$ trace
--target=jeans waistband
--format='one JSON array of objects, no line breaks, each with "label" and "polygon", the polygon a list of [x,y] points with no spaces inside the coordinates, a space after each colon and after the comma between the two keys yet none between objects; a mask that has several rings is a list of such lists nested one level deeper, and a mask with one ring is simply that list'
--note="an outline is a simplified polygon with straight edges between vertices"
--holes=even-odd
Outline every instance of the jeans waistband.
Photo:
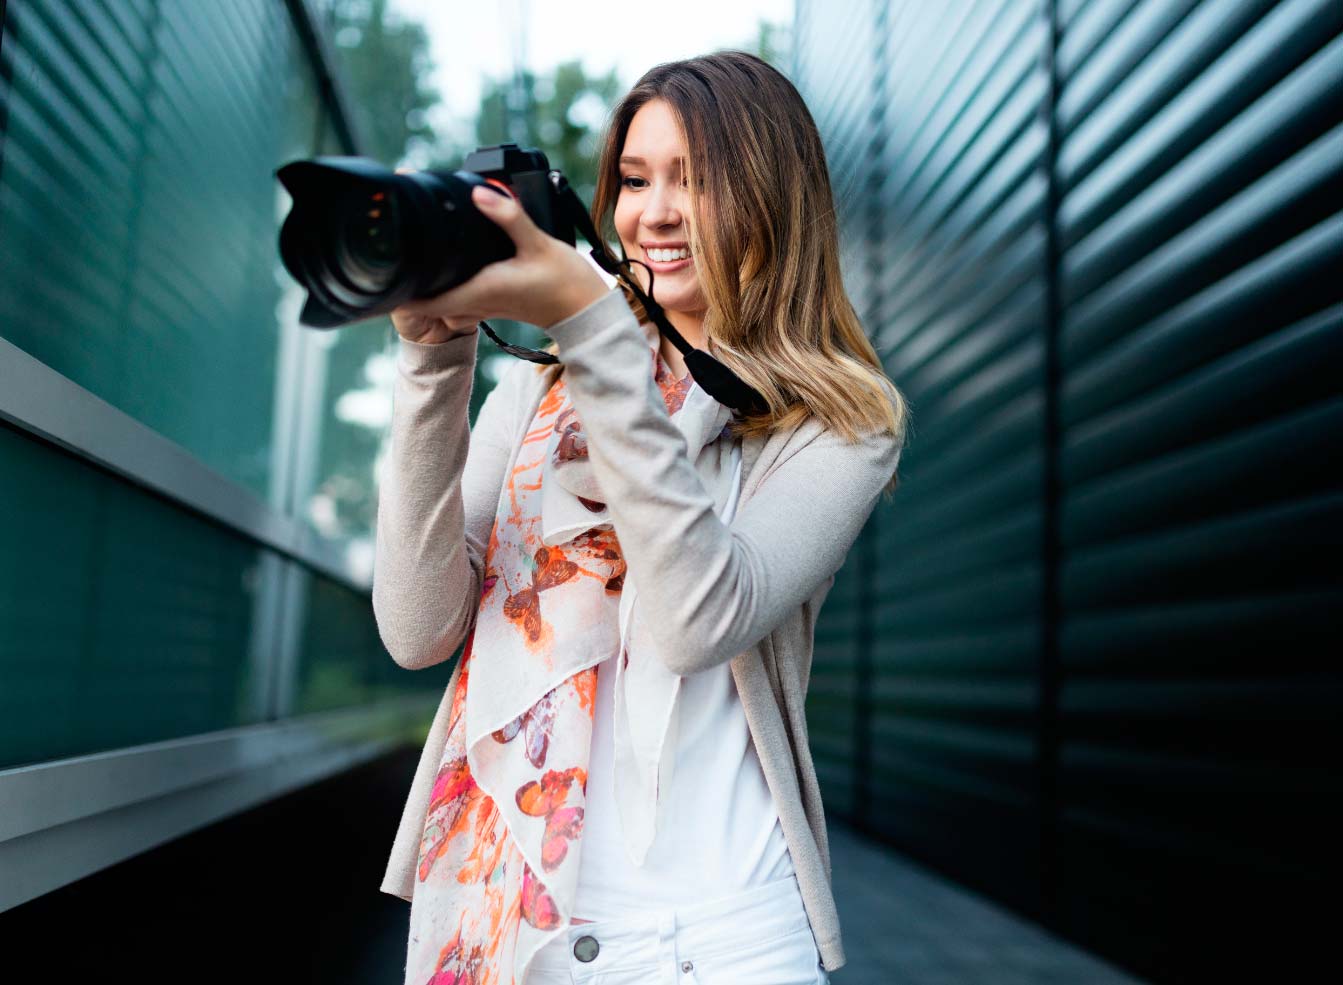
[{"label": "jeans waistband", "polygon": [[[742,941],[761,942],[810,927],[795,874],[790,875],[743,891],[682,906],[651,908],[625,917],[567,926],[567,934],[558,936],[536,956],[547,964],[546,952],[555,957],[558,947],[563,946],[575,969],[610,969],[647,958],[656,951],[657,942],[674,937],[678,952],[706,955],[738,947]],[[590,967],[573,958],[573,943],[586,935],[596,939],[600,948],[599,959]]]}]

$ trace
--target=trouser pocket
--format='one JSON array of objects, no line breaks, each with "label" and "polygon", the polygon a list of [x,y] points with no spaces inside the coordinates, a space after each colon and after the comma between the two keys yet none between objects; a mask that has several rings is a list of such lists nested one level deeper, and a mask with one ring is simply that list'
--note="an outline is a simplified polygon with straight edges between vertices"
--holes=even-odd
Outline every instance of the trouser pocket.
[{"label": "trouser pocket", "polygon": [[677,985],[816,985],[827,982],[810,926],[779,937],[757,941],[748,941],[724,948],[701,948],[699,953],[677,953]]}]

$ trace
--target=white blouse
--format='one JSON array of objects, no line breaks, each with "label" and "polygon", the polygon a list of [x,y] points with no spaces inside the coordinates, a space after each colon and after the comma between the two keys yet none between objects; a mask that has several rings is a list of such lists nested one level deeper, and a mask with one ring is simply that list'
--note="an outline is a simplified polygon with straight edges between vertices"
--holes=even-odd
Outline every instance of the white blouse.
[{"label": "white blouse", "polygon": [[[615,655],[597,665],[598,680],[585,799],[584,824],[574,917],[594,921],[618,918],[640,910],[677,906],[733,894],[795,873],[792,862],[728,662],[683,677],[674,712],[675,749],[663,752],[675,756],[670,791],[660,791],[656,833],[643,866],[633,864],[624,847],[613,787],[613,726]],[[730,523],[740,492],[740,450],[734,448],[735,488],[723,511],[723,520]]]}]

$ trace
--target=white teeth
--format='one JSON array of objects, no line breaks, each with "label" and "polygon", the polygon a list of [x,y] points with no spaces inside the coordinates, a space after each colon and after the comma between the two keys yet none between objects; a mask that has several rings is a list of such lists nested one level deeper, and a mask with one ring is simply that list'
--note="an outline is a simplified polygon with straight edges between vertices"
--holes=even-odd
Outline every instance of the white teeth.
[{"label": "white teeth", "polygon": [[646,248],[646,252],[649,258],[657,262],[669,262],[681,259],[685,259],[689,257],[689,252],[687,248],[681,248],[673,250],[669,249],[660,249]]}]

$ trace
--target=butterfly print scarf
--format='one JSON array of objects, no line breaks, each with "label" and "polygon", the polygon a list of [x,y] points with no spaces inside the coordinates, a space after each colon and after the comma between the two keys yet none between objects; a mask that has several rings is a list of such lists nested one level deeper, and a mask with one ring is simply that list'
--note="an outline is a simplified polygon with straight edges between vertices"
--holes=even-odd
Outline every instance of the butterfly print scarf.
[{"label": "butterfly print scarf", "polygon": [[[681,678],[666,669],[643,633],[633,603],[637,593],[588,461],[586,440],[561,374],[540,402],[501,494],[485,557],[483,585],[475,624],[465,641],[445,744],[422,829],[412,901],[406,975],[407,985],[521,985],[530,956],[565,929],[574,910],[598,664],[616,654],[615,790],[630,857],[641,861],[655,830],[658,786],[666,789],[675,743],[674,705]],[[652,329],[649,366],[668,413],[686,438],[688,450],[722,517],[740,482],[740,442],[723,440],[730,411],[707,396],[688,375],[678,382],[661,358]]]}]

